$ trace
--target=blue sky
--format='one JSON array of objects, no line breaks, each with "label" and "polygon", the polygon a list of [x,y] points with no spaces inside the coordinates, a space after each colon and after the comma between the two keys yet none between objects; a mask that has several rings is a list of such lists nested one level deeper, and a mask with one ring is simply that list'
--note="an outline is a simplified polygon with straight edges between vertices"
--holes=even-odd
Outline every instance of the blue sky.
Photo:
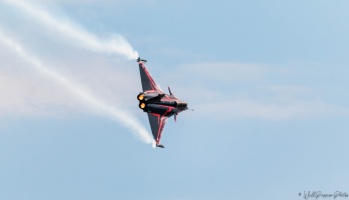
[{"label": "blue sky", "polygon": [[[63,34],[55,26],[51,26],[21,9],[4,1],[0,1],[0,31],[20,45],[28,58],[2,41],[0,45],[0,91],[2,95],[0,102],[0,199],[22,200],[95,199],[164,199],[169,200],[226,199],[305,199],[297,194],[306,191],[321,191],[328,194],[337,191],[349,193],[349,163],[347,159],[349,133],[348,78],[348,15],[346,1],[270,1],[266,2],[246,1],[186,1],[130,0],[48,1],[32,0],[26,2],[47,12],[55,19],[95,38],[103,47],[90,43],[83,44],[82,39]],[[150,131],[147,117],[138,107],[136,96],[141,89],[137,63],[124,55],[112,52],[107,44],[121,34],[140,55],[149,61],[147,66],[157,83],[164,88],[170,85],[174,94],[187,102],[196,111],[180,113],[177,122],[170,118],[161,139],[166,149],[153,149],[137,132],[143,128]],[[40,61],[41,65],[66,78],[68,85],[48,73],[40,71],[31,59]],[[135,131],[118,118],[117,113],[122,113],[139,128]],[[80,94],[89,94],[91,98],[81,98]]]}]

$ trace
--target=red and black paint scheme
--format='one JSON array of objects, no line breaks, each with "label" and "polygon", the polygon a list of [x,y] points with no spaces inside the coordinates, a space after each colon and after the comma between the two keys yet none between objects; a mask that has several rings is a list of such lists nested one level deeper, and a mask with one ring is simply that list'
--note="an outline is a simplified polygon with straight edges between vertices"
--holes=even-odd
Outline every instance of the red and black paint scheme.
[{"label": "red and black paint scheme", "polygon": [[169,95],[164,93],[160,88],[155,82],[152,77],[149,73],[145,66],[146,60],[138,58],[137,61],[139,65],[141,79],[143,92],[139,93],[137,97],[139,101],[139,108],[148,114],[149,121],[151,128],[153,137],[156,143],[156,147],[165,148],[160,142],[159,144],[163,130],[168,118],[174,116],[175,121],[179,113],[183,111],[188,110],[187,103],[178,99],[178,98],[173,95],[169,87],[168,86]]}]

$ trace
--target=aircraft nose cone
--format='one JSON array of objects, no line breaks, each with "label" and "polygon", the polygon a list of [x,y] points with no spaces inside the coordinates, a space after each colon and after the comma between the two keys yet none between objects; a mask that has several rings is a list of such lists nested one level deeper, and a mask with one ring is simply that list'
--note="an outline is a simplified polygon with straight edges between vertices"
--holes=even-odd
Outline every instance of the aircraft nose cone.
[{"label": "aircraft nose cone", "polygon": [[187,103],[185,102],[178,102],[177,105],[178,108],[186,108],[187,107]]}]

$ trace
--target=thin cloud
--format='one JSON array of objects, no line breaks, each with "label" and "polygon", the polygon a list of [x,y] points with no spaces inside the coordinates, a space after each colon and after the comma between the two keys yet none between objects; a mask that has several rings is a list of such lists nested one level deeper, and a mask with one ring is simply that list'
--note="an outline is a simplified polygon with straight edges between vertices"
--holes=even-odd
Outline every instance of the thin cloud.
[{"label": "thin cloud", "polygon": [[204,62],[198,63],[187,64],[176,67],[173,73],[180,75],[175,78],[180,79],[189,79],[191,76],[196,78],[191,80],[195,81],[197,79],[204,79],[216,82],[223,83],[230,83],[234,81],[247,81],[258,80],[264,77],[266,73],[268,68],[264,66],[255,64],[242,63],[226,62]]},{"label": "thin cloud", "polygon": [[[179,76],[174,77],[168,76],[165,81],[163,78],[161,82],[173,80],[176,84],[172,86],[172,90],[184,99],[188,100],[189,106],[195,110],[199,117],[211,117],[219,120],[224,119],[228,120],[233,119],[249,119],[272,120],[287,120],[303,118],[313,118],[320,117],[349,115],[349,109],[331,102],[319,99],[321,88],[314,88],[314,86],[303,85],[299,83],[300,80],[295,71],[297,69],[281,66],[268,66],[244,63],[198,63],[183,65],[170,72]],[[293,71],[293,73],[285,73],[289,71]]]},{"label": "thin cloud", "polygon": [[347,116],[349,113],[349,109],[338,106],[325,103],[321,101],[302,101],[278,103],[264,102],[249,100],[243,99],[245,100],[220,101],[212,103],[209,103],[198,105],[196,110],[199,110],[200,114],[204,115],[217,116],[220,120],[241,119],[248,119],[271,120],[282,120],[299,119],[314,118],[330,116],[342,115]]},{"label": "thin cloud", "polygon": [[271,85],[269,86],[263,86],[263,89],[271,92],[276,93],[281,96],[291,96],[302,95],[306,95],[314,93],[315,91],[309,87],[297,85]]},{"label": "thin cloud", "polygon": [[[65,116],[74,113],[78,113],[84,110],[79,104],[77,100],[68,92],[63,90],[57,85],[48,80],[46,80],[36,74],[28,73],[20,73],[15,71],[7,70],[4,68],[0,68],[0,91],[2,95],[0,99],[0,117],[15,116],[39,116]],[[2,62],[3,65],[7,63]]]}]

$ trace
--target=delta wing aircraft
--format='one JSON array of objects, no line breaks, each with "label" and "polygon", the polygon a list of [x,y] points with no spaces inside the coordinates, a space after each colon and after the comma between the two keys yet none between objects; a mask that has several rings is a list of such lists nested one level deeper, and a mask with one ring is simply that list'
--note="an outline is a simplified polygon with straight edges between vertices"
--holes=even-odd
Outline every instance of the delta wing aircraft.
[{"label": "delta wing aircraft", "polygon": [[160,88],[155,82],[152,77],[149,73],[145,66],[146,60],[138,58],[137,61],[139,65],[141,81],[142,85],[143,92],[139,93],[137,97],[139,101],[139,108],[148,114],[149,121],[152,132],[153,137],[156,143],[156,147],[164,148],[160,141],[164,127],[169,117],[174,116],[175,122],[178,114],[183,111],[188,110],[187,103],[179,99],[172,94],[170,87],[168,87],[169,95],[164,93]]}]

